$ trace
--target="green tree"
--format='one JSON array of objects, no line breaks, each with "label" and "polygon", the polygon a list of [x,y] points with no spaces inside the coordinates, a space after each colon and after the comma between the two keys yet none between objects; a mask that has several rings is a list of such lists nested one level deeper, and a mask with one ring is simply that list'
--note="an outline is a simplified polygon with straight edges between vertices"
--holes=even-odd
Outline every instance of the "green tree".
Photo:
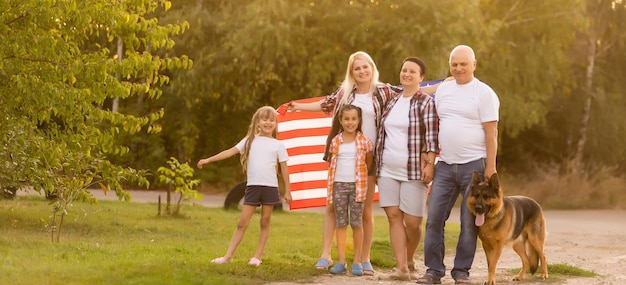
[{"label": "green tree", "polygon": [[[541,169],[551,169],[557,173],[571,172],[577,175],[603,172],[615,175],[624,175],[626,168],[626,152],[621,143],[624,139],[626,119],[623,115],[625,103],[623,93],[626,83],[622,79],[626,73],[624,66],[626,59],[622,51],[626,45],[625,23],[626,9],[619,1],[585,1],[576,6],[585,23],[567,34],[575,36],[575,41],[562,47],[563,57],[572,63],[561,68],[559,77],[545,77],[545,82],[555,82],[552,92],[545,94],[548,99],[545,103],[546,113],[542,117],[541,123],[521,132],[516,138],[508,137],[505,143],[503,161],[518,158],[518,164],[511,163],[510,166],[518,166],[521,170],[542,166]],[[530,71],[535,72],[539,69],[534,67]]]},{"label": "green tree", "polygon": [[[277,106],[294,99],[321,96],[333,92],[343,79],[348,55],[360,49],[371,54],[379,66],[382,81],[397,84],[400,60],[408,56],[420,56],[428,61],[430,78],[441,78],[447,75],[447,54],[451,47],[438,47],[451,39],[441,35],[455,35],[461,29],[466,37],[476,33],[465,30],[466,22],[445,21],[446,12],[455,13],[457,18],[463,19],[475,12],[452,1],[343,1],[322,0],[318,1],[260,0],[236,1],[188,1],[176,2],[163,22],[174,23],[183,16],[190,22],[190,30],[177,38],[174,54],[188,54],[194,61],[194,68],[184,72],[174,71],[171,84],[163,90],[170,95],[160,100],[165,111],[163,140],[167,154],[183,161],[196,160],[231,146],[244,134],[252,112],[261,105]],[[200,174],[208,181],[234,185],[234,181],[243,178],[236,160],[208,168]]]},{"label": "green tree", "polygon": [[500,166],[512,172],[525,173],[530,167],[553,162],[558,162],[562,159],[551,150],[558,149],[563,139],[559,132],[547,127],[548,116],[556,109],[553,104],[570,95],[576,83],[572,80],[575,63],[570,56],[571,47],[576,43],[576,32],[584,28],[585,20],[583,13],[584,1],[522,1],[510,0],[490,1],[484,0],[479,3],[483,12],[480,24],[483,35],[479,38],[483,42],[483,48],[477,49],[478,66],[477,77],[491,85],[499,96],[501,104],[499,129],[501,141],[499,155]]},{"label": "green tree", "polygon": [[482,79],[487,82],[499,93],[501,102],[501,130],[514,139],[522,130],[544,122],[544,118],[550,107],[547,103],[564,81],[572,75],[567,72],[572,66],[573,62],[569,57],[569,48],[575,43],[575,32],[583,27],[584,19],[581,10],[583,2],[566,0],[554,1],[534,1],[502,0],[494,1],[482,0],[480,9],[484,12],[482,26],[485,32],[481,39],[486,42],[485,48],[478,50],[480,67],[477,71]]},{"label": "green tree", "polygon": [[[167,161],[168,167],[159,167],[158,171],[159,175],[159,181],[168,186],[167,192],[166,211],[168,215],[178,216],[180,213],[181,202],[184,200],[188,201],[191,200],[201,200],[203,196],[194,189],[201,181],[198,179],[192,179],[195,170],[187,163],[180,163],[177,159],[172,157]],[[179,198],[174,209],[171,208],[171,192],[173,186],[176,193],[179,193]]]},{"label": "green tree", "polygon": [[589,23],[587,28],[583,33],[579,34],[580,44],[575,56],[582,59],[579,63],[580,69],[584,68],[583,72],[578,73],[578,82],[582,82],[575,91],[580,95],[577,102],[582,102],[582,108],[578,109],[579,119],[580,124],[575,124],[577,132],[573,132],[571,136],[575,146],[572,150],[571,163],[572,170],[576,172],[600,165],[606,165],[613,166],[624,162],[623,158],[626,152],[620,143],[625,139],[626,119],[623,115],[625,103],[623,91],[626,86],[623,81],[625,70],[618,67],[625,62],[626,57],[623,52],[626,42],[626,3],[620,0],[604,0],[602,1],[586,1],[586,7],[585,14]]},{"label": "green tree", "polygon": [[[168,10],[171,2],[162,0],[117,1],[93,0],[87,1],[11,0],[0,2],[0,34],[4,43],[0,48],[0,130],[2,169],[0,173],[0,183],[15,185],[55,195],[51,229],[56,230],[58,240],[63,218],[72,202],[77,199],[95,200],[86,189],[98,183],[104,191],[115,191],[120,199],[131,199],[121,186],[131,183],[147,186],[146,172],[115,163],[111,159],[128,154],[129,146],[121,144],[117,139],[122,135],[132,135],[144,130],[152,134],[160,129],[154,123],[163,115],[162,110],[155,110],[139,116],[122,112],[112,112],[105,104],[116,97],[124,99],[141,96],[151,99],[160,97],[160,87],[169,80],[161,71],[171,68],[189,66],[187,58],[153,56],[151,51],[169,49],[175,44],[170,36],[183,32],[186,24],[161,26],[157,19],[148,16],[158,8]],[[119,36],[124,46],[124,59],[116,58],[115,47]]]}]

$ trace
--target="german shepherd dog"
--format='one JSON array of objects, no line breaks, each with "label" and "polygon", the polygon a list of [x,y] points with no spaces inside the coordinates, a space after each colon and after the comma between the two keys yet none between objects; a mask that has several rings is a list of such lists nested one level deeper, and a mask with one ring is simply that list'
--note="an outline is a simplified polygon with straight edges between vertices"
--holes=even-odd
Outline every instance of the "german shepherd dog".
[{"label": "german shepherd dog", "polygon": [[546,257],[544,251],[544,246],[547,234],[544,215],[541,206],[533,199],[523,196],[516,196],[504,197],[500,184],[498,174],[493,174],[488,181],[481,181],[478,173],[474,172],[469,196],[467,200],[470,212],[476,216],[475,223],[478,228],[478,235],[482,243],[488,265],[488,277],[484,284],[496,284],[496,268],[504,246],[511,245],[514,250],[520,257],[522,261],[522,267],[518,274],[512,279],[515,281],[522,280],[526,272],[530,269],[531,274],[535,273],[540,262],[541,266],[541,278],[545,280],[548,276]]}]

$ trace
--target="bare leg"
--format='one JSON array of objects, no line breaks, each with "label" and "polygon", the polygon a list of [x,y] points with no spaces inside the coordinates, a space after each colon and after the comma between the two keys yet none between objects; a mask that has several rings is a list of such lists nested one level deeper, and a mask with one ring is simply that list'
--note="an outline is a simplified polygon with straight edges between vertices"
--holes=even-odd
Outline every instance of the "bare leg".
[{"label": "bare leg", "polygon": [[262,208],[260,223],[260,231],[258,244],[256,252],[254,257],[259,260],[261,260],[264,248],[268,239],[270,231],[270,224],[271,216],[273,209],[274,205],[263,205]]},{"label": "bare leg", "polygon": [[363,241],[363,228],[361,227],[351,227],[353,232],[354,254],[353,260],[353,264],[358,264],[362,263],[362,254],[361,250]]},{"label": "bare leg", "polygon": [[345,254],[346,252],[347,226],[345,227],[340,227],[336,228],[337,246],[338,258],[338,262],[341,263],[346,264]]},{"label": "bare leg", "polygon": [[[370,262],[370,257],[371,247],[373,239],[374,225],[373,204],[373,200],[375,192],[376,182],[376,176],[368,176],[368,187],[365,201],[363,211],[363,240],[361,258],[362,262]],[[355,247],[356,250],[356,244]]]},{"label": "bare leg", "polygon": [[323,222],[323,248],[322,252],[321,257],[328,260],[332,260],[331,255],[331,250],[336,223],[335,216],[334,205],[327,205],[324,215]]},{"label": "bare leg", "polygon": [[423,218],[414,216],[404,213],[404,222],[406,226],[407,250],[407,263],[413,263],[415,253],[421,239],[422,233],[422,222]]},{"label": "bare leg", "polygon": [[407,259],[407,235],[404,223],[403,213],[398,206],[393,206],[391,207],[385,207],[384,209],[387,215],[389,223],[389,230],[391,243],[394,254],[396,261],[396,268],[400,271],[408,274]]},{"label": "bare leg", "polygon": [[227,261],[231,260],[236,250],[242,239],[249,224],[250,220],[256,209],[256,206],[247,205],[243,205],[241,215],[236,229],[230,242],[229,247],[225,256],[224,257]]}]

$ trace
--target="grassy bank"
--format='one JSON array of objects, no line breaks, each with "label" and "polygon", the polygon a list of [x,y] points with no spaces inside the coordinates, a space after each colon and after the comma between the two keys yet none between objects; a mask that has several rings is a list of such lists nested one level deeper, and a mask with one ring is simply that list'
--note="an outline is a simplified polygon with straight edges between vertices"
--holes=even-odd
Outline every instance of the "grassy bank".
[{"label": "grassy bank", "polygon": [[[0,269],[2,280],[13,280],[12,284],[235,284],[246,284],[279,281],[309,280],[314,276],[324,273],[313,268],[321,250],[321,233],[322,215],[314,213],[278,212],[273,214],[270,238],[266,248],[262,266],[255,268],[246,264],[255,251],[259,228],[258,224],[259,214],[255,216],[231,264],[219,265],[210,264],[210,260],[224,254],[239,217],[239,212],[211,208],[187,206],[183,208],[184,218],[158,217],[156,204],[128,203],[116,201],[101,201],[96,205],[75,203],[65,221],[62,231],[60,243],[52,243],[47,222],[52,209],[42,197],[26,196],[10,201],[0,201]],[[371,261],[377,269],[388,269],[394,266],[391,248],[388,238],[386,218],[378,216]],[[458,229],[457,225],[449,225],[450,238],[457,236]],[[350,243],[348,257],[353,253]]]},{"label": "grassy bank", "polygon": [[[101,201],[95,205],[75,203],[65,221],[60,243],[52,243],[47,223],[52,210],[45,199],[34,196],[25,196],[10,200],[0,200],[0,265],[1,281],[11,280],[11,285],[30,284],[207,284],[258,284],[276,281],[312,281],[315,276],[327,273],[312,268],[320,253],[322,215],[314,213],[288,212],[275,212],[272,217],[272,227],[262,266],[256,268],[246,264],[249,258],[253,256],[258,236],[258,223],[259,215],[255,215],[251,224],[231,263],[223,265],[210,264],[210,260],[224,254],[239,217],[239,211],[225,211],[221,209],[187,206],[183,207],[184,218],[158,217],[156,204]],[[377,216],[372,255],[372,262],[377,270],[391,269],[394,265],[385,217]],[[449,224],[446,228],[446,249],[453,250],[458,232],[458,224]],[[562,280],[557,275],[579,275],[560,271],[551,265],[551,280]],[[352,246],[348,242],[348,258],[352,256]],[[423,252],[421,244],[417,256]]]}]

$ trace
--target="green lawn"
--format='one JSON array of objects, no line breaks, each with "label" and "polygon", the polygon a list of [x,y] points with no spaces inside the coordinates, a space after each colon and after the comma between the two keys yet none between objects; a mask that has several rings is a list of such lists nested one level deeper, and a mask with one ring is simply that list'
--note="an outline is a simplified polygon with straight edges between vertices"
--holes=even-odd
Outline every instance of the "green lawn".
[{"label": "green lawn", "polygon": [[[97,204],[75,203],[65,220],[60,243],[51,242],[50,232],[47,225],[52,208],[45,199],[34,196],[19,196],[14,200],[0,200],[0,281],[14,280],[7,284],[82,284],[258,284],[274,281],[311,281],[317,275],[326,273],[313,268],[321,249],[321,214],[296,212],[275,212],[272,217],[272,228],[262,265],[257,268],[246,265],[249,258],[253,256],[258,236],[258,213],[254,218],[231,263],[223,265],[210,264],[210,260],[224,254],[239,217],[239,212],[196,206],[185,206],[181,209],[185,218],[157,217],[157,204],[131,203],[115,201],[101,201]],[[386,217],[376,216],[377,224],[372,251],[372,262],[377,270],[391,269],[395,264],[388,238]],[[563,280],[555,276],[594,276],[592,272],[576,273],[578,269],[567,265],[550,264],[551,280]],[[446,247],[452,251],[459,231],[457,224],[449,224],[446,228]],[[351,259],[352,249],[349,241],[348,259]],[[421,260],[422,244],[417,253],[417,258]]]},{"label": "green lawn", "polygon": [[[0,200],[0,270],[3,280],[13,280],[11,284],[202,284],[245,284],[278,281],[310,280],[315,276],[324,273],[313,268],[321,249],[322,215],[314,213],[284,212],[273,213],[270,238],[266,248],[262,266],[255,268],[246,264],[255,251],[258,235],[258,213],[254,218],[231,263],[224,265],[211,265],[210,260],[224,254],[239,217],[239,212],[213,208],[185,206],[181,209],[185,218],[157,217],[157,204],[131,203],[115,201],[101,201],[97,204],[75,203],[66,217],[61,235],[60,243],[52,243],[48,225],[51,207],[44,198],[32,196],[18,197],[14,200]],[[388,238],[386,217],[378,216],[371,261],[377,269],[393,268],[394,262]],[[449,225],[449,230],[458,231],[457,225]],[[349,259],[353,251],[349,248]]]}]

